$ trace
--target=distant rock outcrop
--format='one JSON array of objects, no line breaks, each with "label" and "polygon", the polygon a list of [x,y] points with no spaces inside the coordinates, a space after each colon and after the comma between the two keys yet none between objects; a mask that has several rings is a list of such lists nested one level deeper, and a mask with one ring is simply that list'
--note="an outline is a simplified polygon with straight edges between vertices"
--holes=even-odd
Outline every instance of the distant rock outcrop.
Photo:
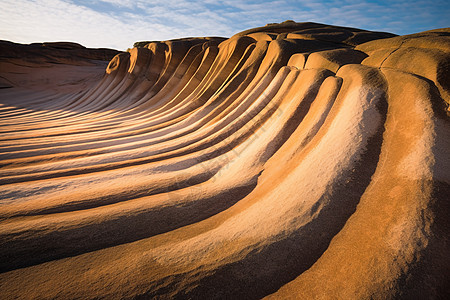
[{"label": "distant rock outcrop", "polygon": [[[403,36],[314,23],[285,22],[243,31],[230,38],[189,38],[158,42],[138,42],[130,51],[117,54],[107,49],[90,50],[73,43],[47,43],[23,46],[7,42],[0,42],[0,74],[4,89],[0,89],[0,291],[3,298],[117,299],[379,299],[443,298],[449,294],[450,238],[450,93],[450,28]],[[114,56],[107,65],[97,61]]]},{"label": "distant rock outcrop", "polygon": [[[90,87],[91,83],[94,84],[100,79],[108,62],[116,55],[123,52],[115,50],[103,48],[97,49],[87,48],[77,43],[65,42],[57,42],[35,43],[27,45],[14,43],[7,41],[0,41],[0,88],[23,87],[29,89],[47,90],[73,92],[83,90]],[[73,66],[84,66],[84,68],[77,68]]]},{"label": "distant rock outcrop", "polygon": [[28,45],[24,44],[19,44],[7,41],[0,41],[0,61],[15,59],[22,59],[30,62],[43,63],[51,63],[72,64],[77,65],[81,63],[85,63],[91,60],[111,60],[116,55],[121,52],[113,49],[101,48],[95,49],[91,48],[87,48],[79,44],[70,42],[56,42],[34,43]]}]

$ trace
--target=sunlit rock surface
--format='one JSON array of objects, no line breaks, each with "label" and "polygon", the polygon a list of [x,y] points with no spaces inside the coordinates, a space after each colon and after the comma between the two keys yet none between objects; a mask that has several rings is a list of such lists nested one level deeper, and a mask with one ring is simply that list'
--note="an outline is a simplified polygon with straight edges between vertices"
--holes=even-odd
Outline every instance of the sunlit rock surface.
[{"label": "sunlit rock surface", "polygon": [[4,299],[98,299],[158,298],[191,299],[357,299],[444,298],[449,292],[450,119],[447,112],[450,101],[450,29],[442,29],[404,36],[310,23],[285,22],[241,32],[228,39],[215,37],[193,38],[136,44],[140,47],[117,55],[109,50],[90,50],[69,42],[21,46],[6,42],[0,43],[0,293]]}]

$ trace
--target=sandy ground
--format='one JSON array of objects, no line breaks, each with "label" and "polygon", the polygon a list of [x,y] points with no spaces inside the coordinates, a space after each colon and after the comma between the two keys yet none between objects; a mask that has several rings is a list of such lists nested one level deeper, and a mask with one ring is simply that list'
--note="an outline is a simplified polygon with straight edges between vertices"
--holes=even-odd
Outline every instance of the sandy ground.
[{"label": "sandy ground", "polygon": [[259,299],[263,298],[300,299],[443,299],[449,294],[450,138],[449,102],[450,30],[444,29],[404,36],[310,23],[283,22],[241,32],[230,38],[190,38],[152,43],[117,55],[109,63],[82,52],[85,58],[71,58],[73,44],[57,44],[59,53],[47,49],[45,56],[2,57],[0,61],[0,293],[4,299]]}]

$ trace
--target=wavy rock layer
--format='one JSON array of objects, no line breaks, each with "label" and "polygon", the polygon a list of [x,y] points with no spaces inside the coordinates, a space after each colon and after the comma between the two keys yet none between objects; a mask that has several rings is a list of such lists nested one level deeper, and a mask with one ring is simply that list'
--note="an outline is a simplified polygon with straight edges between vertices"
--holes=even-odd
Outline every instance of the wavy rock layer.
[{"label": "wavy rock layer", "polygon": [[193,38],[150,43],[112,58],[102,79],[100,67],[63,65],[64,71],[52,69],[53,79],[42,82],[23,75],[21,84],[15,84],[11,70],[4,66],[1,74],[11,87],[1,90],[0,201],[0,291],[4,298],[187,298],[200,299],[319,298],[364,299],[373,298],[444,297],[448,291],[449,265],[450,122],[447,113],[449,94],[450,31],[445,29],[404,36],[310,23],[284,22],[242,32],[228,39],[216,38]]}]

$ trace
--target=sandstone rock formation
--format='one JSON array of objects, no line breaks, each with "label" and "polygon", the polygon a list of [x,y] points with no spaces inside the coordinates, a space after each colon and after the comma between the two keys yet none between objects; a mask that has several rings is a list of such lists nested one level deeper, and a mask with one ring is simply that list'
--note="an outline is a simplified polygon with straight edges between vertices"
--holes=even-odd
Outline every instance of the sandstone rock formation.
[{"label": "sandstone rock formation", "polygon": [[[68,44],[43,45],[31,59],[20,55],[0,58],[1,87],[0,92],[0,293],[3,298],[96,299],[261,299],[362,299],[443,298],[449,293],[449,267],[450,123],[448,107],[450,103],[450,28],[403,36],[311,23],[284,22],[241,32],[230,38],[191,38],[160,42],[139,43],[129,52],[116,55],[106,68],[98,60],[98,56],[71,56],[66,53],[80,47]],[[2,54],[12,45],[2,43]]]}]

